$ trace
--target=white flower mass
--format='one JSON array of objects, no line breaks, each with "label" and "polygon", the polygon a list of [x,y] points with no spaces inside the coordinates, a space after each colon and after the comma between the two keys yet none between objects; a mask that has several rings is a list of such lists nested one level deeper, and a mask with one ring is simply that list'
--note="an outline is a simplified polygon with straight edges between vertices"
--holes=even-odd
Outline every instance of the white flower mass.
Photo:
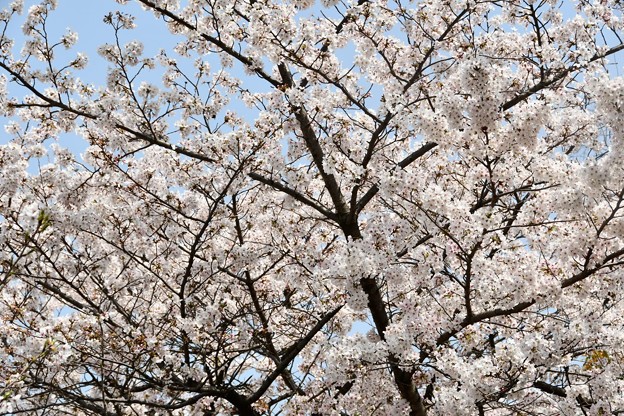
[{"label": "white flower mass", "polygon": [[[54,29],[63,18],[65,0],[1,2],[0,7],[0,383],[0,415],[170,415],[175,416],[238,415],[583,416],[624,414],[624,79],[621,65],[624,3],[618,0],[134,0],[109,0],[111,12],[100,18],[106,29],[88,33]],[[144,30],[144,19],[154,19],[162,33]],[[94,65],[99,66],[99,81],[88,81]]]}]

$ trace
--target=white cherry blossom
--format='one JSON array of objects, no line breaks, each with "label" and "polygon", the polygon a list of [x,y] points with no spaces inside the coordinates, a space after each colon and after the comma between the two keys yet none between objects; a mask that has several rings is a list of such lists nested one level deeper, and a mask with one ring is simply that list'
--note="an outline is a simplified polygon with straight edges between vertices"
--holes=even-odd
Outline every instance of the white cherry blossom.
[{"label": "white cherry blossom", "polygon": [[[144,415],[489,415],[615,415],[624,413],[624,149],[624,82],[616,67],[621,51],[623,5],[617,0],[540,1],[252,0],[162,0],[110,1],[113,11],[102,18],[109,28],[96,50],[76,50],[78,35],[70,28],[56,39],[48,29],[63,19],[54,0],[5,3],[0,14],[0,112],[3,124],[0,165],[0,414]],[[154,45],[155,34],[143,32],[134,10],[159,20],[176,46]],[[92,83],[85,67],[99,53],[103,84]]]}]

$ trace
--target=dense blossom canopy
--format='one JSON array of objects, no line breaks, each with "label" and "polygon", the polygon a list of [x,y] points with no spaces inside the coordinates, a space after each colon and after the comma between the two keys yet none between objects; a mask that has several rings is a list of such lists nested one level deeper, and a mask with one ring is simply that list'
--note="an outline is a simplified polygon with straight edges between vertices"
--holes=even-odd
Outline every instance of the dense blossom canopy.
[{"label": "dense blossom canopy", "polygon": [[[623,6],[619,0],[161,0],[111,1],[99,50],[77,51],[75,32],[54,37],[49,29],[58,0],[24,1],[3,2],[0,18],[0,115],[5,126],[0,149],[0,415],[413,415],[624,415],[624,81],[613,64],[623,48]],[[153,14],[163,33],[146,33],[136,26],[136,14]],[[91,83],[83,75],[95,57],[107,74],[103,84]],[[177,45],[150,54],[164,37]]]}]

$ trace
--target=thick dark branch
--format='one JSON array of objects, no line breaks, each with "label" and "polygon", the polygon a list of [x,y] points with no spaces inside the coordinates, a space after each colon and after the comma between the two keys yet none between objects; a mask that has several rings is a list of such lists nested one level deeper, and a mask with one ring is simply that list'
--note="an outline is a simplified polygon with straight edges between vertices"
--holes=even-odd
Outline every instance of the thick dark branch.
[{"label": "thick dark branch", "polygon": [[[390,368],[392,372],[394,380],[402,396],[410,404],[410,416],[426,416],[426,411],[422,398],[417,390],[412,378],[412,372],[404,369],[400,367],[398,358],[393,354],[389,355]],[[385,340],[385,332],[389,324],[389,319],[381,293],[379,284],[375,278],[370,277],[360,279],[360,283],[368,299],[368,307],[376,327],[376,330],[381,340]]]},{"label": "thick dark branch", "polygon": [[398,165],[399,167],[404,168],[408,166],[416,160],[424,155],[434,148],[438,146],[438,144],[433,142],[428,142],[430,143],[426,143],[418,149],[399,162]]},{"label": "thick dark branch", "polygon": [[407,247],[397,253],[397,257],[400,258],[406,255],[409,251],[409,250],[417,247],[423,244],[433,237],[433,235],[431,234],[427,234],[421,238],[414,244],[410,247]]},{"label": "thick dark branch", "polygon": [[338,218],[336,214],[312,200],[308,198],[299,192],[282,184],[281,183],[265,177],[252,171],[249,175],[252,179],[265,184],[275,189],[285,193],[300,202],[314,209],[326,217],[332,220],[337,221]]},{"label": "thick dark branch", "polygon": [[478,242],[466,258],[466,266],[464,288],[464,299],[466,310],[466,319],[470,319],[474,316],[472,307],[471,298],[472,272],[472,265],[474,257],[478,251],[481,247],[481,242]]},{"label": "thick dark branch", "polygon": [[[573,65],[568,68],[559,72],[552,77],[541,81],[532,87],[502,105],[501,110],[505,111],[510,109],[519,103],[527,99],[536,93],[565,78],[566,76],[575,71],[582,68],[582,66],[577,65]],[[611,48],[601,54],[597,54],[588,60],[591,63],[616,53],[624,49],[624,44],[619,45]]]},{"label": "thick dark branch", "polygon": [[555,386],[542,381],[535,381],[532,386],[546,393],[555,395],[559,397],[567,397],[567,395],[565,389],[560,387]]},{"label": "thick dark branch", "polygon": [[449,35],[452,30],[464,17],[468,13],[469,9],[463,9],[460,13],[456,15],[455,19],[450,23],[442,34],[436,39],[431,39],[432,43],[421,60],[420,60],[419,64],[414,73],[407,82],[402,90],[405,92],[419,79],[422,77],[425,66],[435,49],[435,42],[442,42]]},{"label": "thick dark branch", "polygon": [[[266,314],[259,297],[254,283],[271,270],[287,255],[283,254],[269,266],[259,276],[254,279],[248,269],[244,271],[244,279],[239,279],[246,285],[257,315],[262,325],[262,330],[259,334],[264,341],[268,357],[273,360],[276,365],[281,364],[280,355],[277,351],[273,342],[273,335],[270,329],[269,319]],[[235,221],[235,227],[238,240],[241,246],[245,243],[243,230],[241,226],[239,212],[237,206],[237,194],[232,195],[232,211]],[[290,371],[284,370],[282,376],[287,386],[294,392],[305,395],[304,391],[298,387],[294,380]],[[226,271],[229,275],[231,273]]]},{"label": "thick dark branch", "polygon": [[384,303],[381,295],[379,286],[374,278],[369,277],[360,279],[360,283],[369,300],[368,305],[375,324],[377,332],[382,340],[385,340],[385,331],[390,322],[386,312]]},{"label": "thick dark branch", "polygon": [[[436,344],[439,345],[446,343],[452,337],[468,326],[482,321],[488,319],[501,316],[509,316],[523,311],[536,303],[535,299],[519,303],[513,307],[508,309],[495,309],[470,316],[463,320],[456,329],[444,332],[437,339]],[[562,289],[566,288],[589,277],[604,267],[608,267],[608,263],[624,255],[624,248],[607,255],[597,266],[582,271],[569,278],[562,281],[561,286]]]},{"label": "thick dark branch", "polygon": [[208,396],[213,397],[222,398],[228,401],[238,410],[240,415],[256,416],[257,414],[252,408],[250,402],[232,389],[225,390],[209,388],[204,388],[198,389],[193,392],[197,393],[187,398],[166,403],[156,403],[145,400],[109,397],[105,399],[98,397],[89,397],[46,382],[35,381],[32,385],[32,387],[54,392],[59,396],[69,401],[78,404],[81,408],[90,410],[97,414],[105,416],[117,416],[119,413],[111,413],[107,411],[99,404],[105,402],[125,405],[134,404],[141,404],[153,408],[157,408],[169,410],[175,410],[183,408],[196,403],[203,398]]},{"label": "thick dark branch", "polygon": [[511,308],[507,309],[495,309],[472,315],[470,319],[466,318],[460,323],[459,327],[453,330],[442,333],[436,341],[436,345],[441,345],[447,342],[452,337],[468,326],[482,321],[486,319],[502,316],[509,316],[523,311],[536,303],[535,299],[530,301],[519,303]]},{"label": "thick dark branch", "polygon": [[[335,33],[337,34],[341,33],[342,29],[343,29],[345,24],[354,19],[353,18],[350,14],[346,14],[343,18],[336,26]],[[322,52],[327,52],[329,49],[329,41],[325,41],[322,46],[320,50]],[[367,3],[371,0],[358,0],[357,5],[358,6],[365,4],[363,3]]]},{"label": "thick dark branch", "polygon": [[[419,158],[423,156],[439,144],[433,142],[425,143],[425,144],[402,160],[396,165],[399,167],[404,168],[408,166],[412,163]],[[373,185],[362,197],[358,202],[356,210],[357,213],[361,212],[370,201],[377,193],[379,189],[377,185]]]},{"label": "thick dark branch", "polygon": [[341,305],[331,311],[321,318],[313,328],[309,331],[307,335],[289,347],[283,355],[280,364],[276,366],[272,373],[268,375],[262,384],[255,393],[248,398],[249,403],[253,403],[258,400],[298,355],[309,343],[320,330],[344,307]]},{"label": "thick dark branch", "polygon": [[[315,132],[312,127],[312,122],[309,118],[306,110],[302,107],[292,107],[296,120],[297,120],[304,140],[308,149],[317,168],[331,197],[335,207],[340,225],[343,225],[349,221],[349,210],[339,185],[334,175],[326,172],[324,165],[324,153]],[[293,80],[290,72],[286,65],[282,63],[278,67],[284,86],[288,88],[293,88]]]},{"label": "thick dark branch", "polygon": [[[163,140],[143,133],[130,128],[119,123],[113,125],[120,130],[131,135],[135,139],[141,140],[149,143],[175,152],[176,153],[190,157],[194,159],[206,162],[215,162],[215,160],[209,157],[177,145],[174,145]],[[9,67],[4,63],[0,61],[0,67],[6,71],[12,76],[19,81],[22,85],[36,96],[47,103],[49,107],[54,107],[91,120],[98,120],[100,117],[71,107],[58,100],[55,100],[43,94],[31,84],[20,74]]]},{"label": "thick dark branch", "polygon": [[183,275],[178,294],[180,301],[180,312],[182,317],[186,319],[186,288],[192,275],[197,253],[201,246],[204,240],[204,235],[212,221],[217,209],[226,196],[235,179],[239,174],[241,170],[240,166],[230,178],[227,183],[214,200],[208,212],[207,218],[203,221],[202,226],[198,233],[197,233],[189,250],[188,262]]},{"label": "thick dark branch", "polygon": [[137,131],[120,124],[115,124],[115,127],[134,136],[134,138],[145,141],[153,145],[170,150],[178,154],[190,157],[194,159],[212,163],[217,161],[216,160],[200,153],[195,152],[181,146],[172,144],[157,138]]},{"label": "thick dark branch", "polygon": [[36,284],[58,296],[66,302],[71,307],[77,310],[82,311],[86,308],[86,305],[76,300],[60,288],[53,286],[48,283],[48,279],[43,277],[35,280]]},{"label": "thick dark branch", "polygon": [[562,288],[566,288],[575,284],[576,283],[581,281],[592,275],[604,267],[608,267],[608,263],[613,261],[624,255],[624,247],[606,256],[599,264],[594,267],[586,269],[563,281],[561,285]]},{"label": "thick dark branch", "polygon": [[[238,52],[232,47],[227,45],[219,39],[200,32],[199,34],[203,39],[212,44],[227,54],[231,56],[246,66],[250,68],[261,78],[273,85],[274,87],[278,87],[280,83],[265,72],[260,68],[248,57]],[[138,0],[144,5],[171,19],[180,25],[192,31],[198,32],[197,27],[172,12],[157,5],[153,2],[149,0]]]}]

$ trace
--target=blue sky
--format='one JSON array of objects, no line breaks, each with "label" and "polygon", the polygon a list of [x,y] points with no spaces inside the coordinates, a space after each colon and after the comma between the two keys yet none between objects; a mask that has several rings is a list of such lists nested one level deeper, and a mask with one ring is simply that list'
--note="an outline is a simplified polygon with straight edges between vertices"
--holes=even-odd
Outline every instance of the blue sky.
[{"label": "blue sky", "polygon": [[[73,59],[78,52],[85,53],[89,59],[89,65],[78,74],[82,80],[97,87],[105,84],[106,69],[109,65],[96,52],[98,47],[105,43],[114,41],[112,28],[103,22],[103,17],[110,12],[117,10],[132,14],[136,17],[137,29],[124,32],[124,42],[137,39],[144,43],[144,56],[155,56],[161,48],[170,51],[176,43],[176,38],[168,32],[165,23],[144,10],[135,1],[129,1],[127,5],[119,5],[113,0],[58,0],[58,8],[51,15],[48,21],[48,30],[52,40],[59,39],[69,28],[78,33],[79,39],[77,44],[67,52],[59,48],[58,66]],[[15,54],[18,55],[25,38],[21,29],[23,16],[12,23],[7,34],[16,40]],[[64,135],[59,138],[61,144],[68,147],[78,154],[87,146],[83,140],[72,135]],[[268,88],[265,83],[244,75],[240,66],[234,66],[233,73],[245,81],[245,87],[255,90]],[[145,73],[142,79],[160,85],[160,76],[161,72],[158,68],[150,73]],[[566,18],[571,18],[573,14],[572,1],[564,1],[562,5],[566,13]],[[616,55],[611,57],[610,71],[615,75],[620,73]],[[341,53],[345,67],[349,66],[353,52],[352,50],[346,50]],[[0,144],[6,143],[10,138],[1,130],[0,135]],[[242,110],[242,104],[235,100],[230,106],[236,110]],[[35,0],[26,0],[25,11],[32,5],[40,2]],[[14,87],[10,90],[18,96],[23,92]],[[302,12],[302,16],[311,14],[312,10]],[[216,61],[216,57],[212,56],[203,59]],[[4,124],[7,120],[0,117],[0,124]],[[220,66],[215,61],[214,69]],[[2,6],[10,0],[4,0]],[[244,114],[251,114],[254,112],[248,111]]]},{"label": "blue sky", "polygon": [[[89,57],[89,64],[85,70],[81,72],[81,78],[100,86],[105,80],[105,73],[103,69],[109,65],[101,58],[96,53],[97,48],[104,43],[113,41],[113,30],[103,22],[104,15],[117,10],[132,14],[136,17],[137,29],[136,35],[150,33],[153,38],[149,39],[144,38],[145,50],[146,55],[155,55],[160,48],[173,45],[174,41],[162,21],[156,20],[152,14],[144,11],[133,1],[124,6],[118,4],[111,0],[58,0],[58,7],[50,16],[48,23],[49,32],[51,39],[58,39],[69,29],[78,33],[79,39],[77,45],[68,51],[68,57],[73,56],[78,52],[86,53]],[[16,52],[18,52],[25,38],[20,27],[24,16],[20,19],[15,21],[9,28],[8,35],[16,40]],[[39,3],[39,1],[25,0],[24,15],[31,5]]]},{"label": "blue sky", "polygon": [[[61,67],[75,58],[77,53],[81,52],[88,56],[89,61],[86,68],[75,73],[81,80],[96,87],[105,86],[107,70],[110,64],[97,54],[98,47],[105,43],[114,43],[114,30],[102,20],[105,15],[118,10],[136,17],[137,29],[122,32],[122,41],[140,40],[144,43],[144,56],[155,56],[161,48],[170,50],[176,44],[176,38],[169,33],[164,22],[155,18],[151,13],[143,10],[134,2],[130,2],[126,5],[121,5],[112,0],[58,0],[58,7],[49,16],[46,27],[51,42],[55,42],[70,29],[78,34],[78,43],[68,50],[60,47],[56,49],[55,67]],[[23,14],[12,21],[7,30],[7,36],[15,40],[14,57],[19,58],[20,50],[26,40],[21,28],[29,7],[41,1],[26,0]],[[58,138],[58,143],[79,155],[88,145],[83,139],[71,134],[65,134]],[[161,84],[160,77],[163,71],[155,71],[151,73],[144,72],[144,79],[157,85]],[[24,90],[9,84],[9,92],[20,98],[24,94]],[[6,144],[11,138],[2,128],[0,132],[0,144]],[[36,161],[31,161],[30,171],[35,174],[38,170]],[[8,119],[0,117],[0,125],[4,126]],[[44,164],[48,162],[45,156],[39,163]],[[36,65],[36,61],[31,58],[31,64]]]}]

